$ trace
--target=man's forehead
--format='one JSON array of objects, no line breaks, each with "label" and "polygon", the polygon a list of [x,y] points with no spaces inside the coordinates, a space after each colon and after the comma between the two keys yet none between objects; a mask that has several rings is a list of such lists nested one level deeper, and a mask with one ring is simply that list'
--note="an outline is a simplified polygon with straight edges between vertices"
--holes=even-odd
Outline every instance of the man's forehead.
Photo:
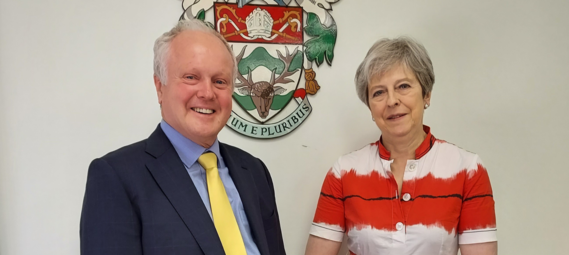
[{"label": "man's forehead", "polygon": [[182,32],[173,38],[172,43],[173,44],[179,44],[183,45],[194,44],[202,42],[206,42],[211,41],[217,38],[209,33],[202,31],[191,30],[187,30]]},{"label": "man's forehead", "polygon": [[233,57],[231,53],[227,48],[225,44],[222,40],[211,33],[203,31],[183,31],[172,40],[171,47],[177,50],[192,48],[195,46],[198,46],[211,49],[212,48],[217,48],[214,50],[221,52],[226,52],[231,59]]},{"label": "man's forehead", "polygon": [[226,48],[222,41],[209,33],[201,31],[187,31],[188,33],[184,34],[180,34],[173,40],[166,60],[171,72],[201,72],[205,71],[212,72],[212,75],[232,76],[233,68],[232,56]]}]

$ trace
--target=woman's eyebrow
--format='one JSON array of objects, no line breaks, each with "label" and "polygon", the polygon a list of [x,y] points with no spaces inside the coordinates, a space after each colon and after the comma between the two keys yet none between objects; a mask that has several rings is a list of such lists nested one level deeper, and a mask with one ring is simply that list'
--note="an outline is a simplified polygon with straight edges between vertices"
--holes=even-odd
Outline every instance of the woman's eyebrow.
[{"label": "woman's eyebrow", "polygon": [[[402,78],[397,80],[392,84],[398,84],[404,81],[411,82],[411,79],[407,77],[404,77],[406,78]],[[370,88],[382,87],[385,88],[387,87],[387,85],[381,84],[370,84],[369,87]]]}]

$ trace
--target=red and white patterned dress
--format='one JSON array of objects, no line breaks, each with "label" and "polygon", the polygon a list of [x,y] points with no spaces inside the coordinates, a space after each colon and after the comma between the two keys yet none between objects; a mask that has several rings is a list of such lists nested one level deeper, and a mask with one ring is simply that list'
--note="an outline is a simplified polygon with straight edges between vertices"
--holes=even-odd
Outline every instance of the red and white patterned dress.
[{"label": "red and white patterned dress", "polygon": [[401,195],[398,194],[398,187],[390,168],[392,161],[389,153],[382,144],[380,140],[352,153],[342,156],[327,173],[321,192],[310,234],[330,240],[339,241],[347,234],[350,254],[365,255],[402,255],[406,254],[445,255],[456,255],[458,251],[458,244],[470,244],[497,241],[494,202],[489,177],[478,155],[472,153],[444,141],[436,139],[430,132],[430,127],[424,126],[427,136],[416,151],[416,159],[407,161],[404,174]]}]

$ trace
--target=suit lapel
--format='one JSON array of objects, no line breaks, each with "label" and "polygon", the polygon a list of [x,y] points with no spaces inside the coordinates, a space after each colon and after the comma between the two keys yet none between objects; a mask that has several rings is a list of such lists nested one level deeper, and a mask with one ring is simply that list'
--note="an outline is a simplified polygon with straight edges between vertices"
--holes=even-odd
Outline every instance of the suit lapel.
[{"label": "suit lapel", "polygon": [[218,236],[213,223],[193,183],[177,153],[160,127],[148,138],[147,153],[155,157],[155,160],[150,161],[146,165],[151,174],[194,237],[202,250],[207,255],[211,255],[224,254],[221,242]]},{"label": "suit lapel", "polygon": [[229,153],[225,145],[220,142],[220,149],[224,162],[228,169],[230,175],[239,193],[240,198],[241,198],[254,240],[260,253],[264,255],[269,255],[269,251],[261,215],[260,213],[259,200],[254,180],[249,170],[242,163],[240,158],[237,158]]}]

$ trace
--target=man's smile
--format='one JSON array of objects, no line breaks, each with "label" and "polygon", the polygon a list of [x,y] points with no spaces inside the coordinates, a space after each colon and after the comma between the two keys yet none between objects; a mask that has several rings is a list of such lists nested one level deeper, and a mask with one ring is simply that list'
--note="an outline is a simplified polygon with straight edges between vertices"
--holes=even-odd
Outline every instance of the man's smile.
[{"label": "man's smile", "polygon": [[195,107],[190,109],[194,110],[193,111],[204,114],[211,114],[215,112],[215,110],[203,108],[199,108]]}]

